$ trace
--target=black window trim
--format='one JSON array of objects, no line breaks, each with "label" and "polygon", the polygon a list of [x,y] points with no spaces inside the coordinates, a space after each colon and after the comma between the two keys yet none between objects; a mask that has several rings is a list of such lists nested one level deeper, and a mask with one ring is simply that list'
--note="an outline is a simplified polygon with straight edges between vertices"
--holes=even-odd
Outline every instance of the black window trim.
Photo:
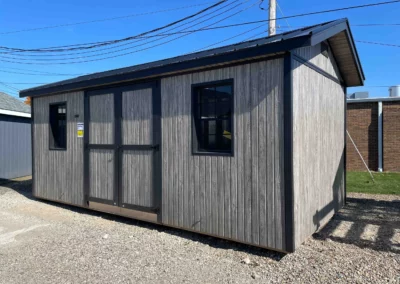
[{"label": "black window trim", "polygon": [[[67,101],[59,101],[57,102],[49,103],[49,118],[48,123],[49,139],[48,137],[49,149],[51,151],[67,151],[68,143],[67,144],[68,138],[67,140],[68,130],[68,114]],[[51,106],[55,106],[53,105],[65,105],[66,111],[65,115],[66,125],[66,135],[65,148],[52,147],[51,144],[51,122],[51,114],[50,110]]]},{"label": "black window trim", "polygon": [[[234,78],[219,80],[215,81],[211,81],[193,84],[191,86],[191,117],[192,139],[192,155],[205,156],[227,156],[234,157],[234,135],[235,131],[234,126],[234,117],[235,113],[234,104]],[[231,101],[231,106],[232,114],[230,118],[231,128],[231,151],[224,152],[216,151],[198,151],[198,144],[196,132],[195,117],[194,118],[196,101],[195,98],[196,94],[195,90],[200,87],[210,86],[214,86],[214,87],[223,85],[227,85],[230,84],[232,88]]]}]

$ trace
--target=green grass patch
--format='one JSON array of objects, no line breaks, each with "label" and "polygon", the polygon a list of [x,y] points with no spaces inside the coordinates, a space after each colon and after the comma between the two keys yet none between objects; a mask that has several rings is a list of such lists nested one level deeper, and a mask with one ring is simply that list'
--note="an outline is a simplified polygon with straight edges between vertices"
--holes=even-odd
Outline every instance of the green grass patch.
[{"label": "green grass patch", "polygon": [[368,172],[347,172],[347,192],[367,193],[374,194],[393,194],[400,195],[400,173],[372,173],[376,182],[373,182]]}]

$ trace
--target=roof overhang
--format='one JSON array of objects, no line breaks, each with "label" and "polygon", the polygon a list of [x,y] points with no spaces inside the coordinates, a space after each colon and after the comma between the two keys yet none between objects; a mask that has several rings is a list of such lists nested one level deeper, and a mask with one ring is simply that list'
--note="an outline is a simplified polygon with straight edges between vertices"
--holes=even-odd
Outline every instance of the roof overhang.
[{"label": "roof overhang", "polygon": [[[20,97],[31,97],[91,89],[115,84],[128,83],[140,80],[152,79],[184,73],[235,64],[252,60],[260,60],[283,54],[297,48],[311,46],[327,40],[330,44],[345,82],[346,86],[363,86],[364,76],[348,23],[347,18],[280,34],[273,36],[190,54],[140,65],[92,74],[20,91]],[[345,36],[348,46],[344,50],[340,42],[343,38],[331,39],[341,33]],[[350,69],[346,69],[348,64],[353,65]],[[346,52],[351,52],[350,58]]]},{"label": "roof overhang", "polygon": [[321,27],[313,31],[311,38],[311,46],[315,45],[324,41],[328,41],[341,73],[347,87],[363,86],[364,84],[365,77],[354,41],[350,28],[349,23],[347,19],[340,20],[329,23],[326,27]]}]

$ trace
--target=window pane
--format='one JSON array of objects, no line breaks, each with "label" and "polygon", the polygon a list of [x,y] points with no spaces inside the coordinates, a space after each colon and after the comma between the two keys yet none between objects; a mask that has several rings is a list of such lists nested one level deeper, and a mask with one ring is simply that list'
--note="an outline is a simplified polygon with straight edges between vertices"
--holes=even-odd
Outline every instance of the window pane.
[{"label": "window pane", "polygon": [[228,84],[227,85],[217,86],[205,86],[199,87],[195,90],[196,98],[193,103],[196,104],[193,109],[195,110],[194,116],[195,120],[194,126],[196,135],[195,138],[197,142],[197,150],[205,152],[220,152],[225,153],[231,151],[233,133],[232,132],[231,121],[233,113],[232,104],[232,96],[233,90],[232,85]]},{"label": "window pane", "polygon": [[225,86],[220,86],[216,87],[216,96],[218,101],[229,101],[231,100],[232,90],[232,86],[230,85],[223,85]]},{"label": "window pane", "polygon": [[66,149],[66,133],[67,129],[66,112],[66,104],[57,104],[55,105],[50,105],[50,118],[49,125],[50,127],[49,132],[50,136],[49,138],[50,148],[55,149]]},{"label": "window pane", "polygon": [[223,102],[217,103],[216,112],[216,117],[219,118],[229,118],[231,115],[231,102],[229,101],[227,102]]},{"label": "window pane", "polygon": [[214,118],[215,116],[215,103],[204,103],[199,105],[200,107],[200,117],[203,118]]},{"label": "window pane", "polygon": [[200,130],[201,135],[211,135],[209,134],[215,135],[216,133],[216,121],[214,120],[202,120],[201,123],[201,132]]},{"label": "window pane", "polygon": [[211,88],[203,88],[202,91],[201,98],[200,102],[203,103],[208,103],[215,102],[215,88],[213,87]]}]

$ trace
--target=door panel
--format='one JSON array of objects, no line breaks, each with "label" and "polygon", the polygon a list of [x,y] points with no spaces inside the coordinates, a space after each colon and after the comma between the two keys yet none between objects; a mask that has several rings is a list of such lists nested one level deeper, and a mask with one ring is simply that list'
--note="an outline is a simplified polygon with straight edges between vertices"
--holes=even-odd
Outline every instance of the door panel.
[{"label": "door panel", "polygon": [[112,201],[114,200],[114,181],[115,175],[114,170],[115,166],[114,161],[115,153],[114,155],[114,150],[102,149],[89,149],[89,161],[90,167],[89,173],[90,197],[94,198],[107,200]]},{"label": "door panel", "polygon": [[90,106],[89,136],[89,144],[114,144],[114,123],[115,125],[114,116],[114,94],[103,94],[101,95],[90,96],[89,100]]},{"label": "door panel", "polygon": [[121,153],[121,179],[120,188],[122,196],[122,207],[155,208],[156,206],[153,181],[154,177],[154,153],[156,150],[153,132],[154,128],[154,122],[160,118],[154,116],[153,106],[154,88],[151,86],[141,88],[133,85],[134,89],[122,92],[122,112],[121,121],[122,145],[120,149]]},{"label": "door panel", "polygon": [[122,141],[123,145],[151,145],[152,143],[153,120],[152,109],[152,88],[146,88],[122,93]]},{"label": "door panel", "polygon": [[131,204],[143,207],[155,207],[153,189],[153,150],[147,150],[142,151],[134,150],[124,150],[122,156],[122,184],[121,184],[123,196],[123,204]]},{"label": "door panel", "polygon": [[132,209],[153,212],[158,209],[160,203],[161,189],[159,180],[161,174],[160,161],[161,155],[159,147],[161,130],[160,115],[160,95],[155,83],[147,83],[145,84],[135,85],[89,91],[85,95],[85,123],[88,127],[84,137],[85,141],[85,185],[86,191],[85,196],[87,201],[107,204]]}]

